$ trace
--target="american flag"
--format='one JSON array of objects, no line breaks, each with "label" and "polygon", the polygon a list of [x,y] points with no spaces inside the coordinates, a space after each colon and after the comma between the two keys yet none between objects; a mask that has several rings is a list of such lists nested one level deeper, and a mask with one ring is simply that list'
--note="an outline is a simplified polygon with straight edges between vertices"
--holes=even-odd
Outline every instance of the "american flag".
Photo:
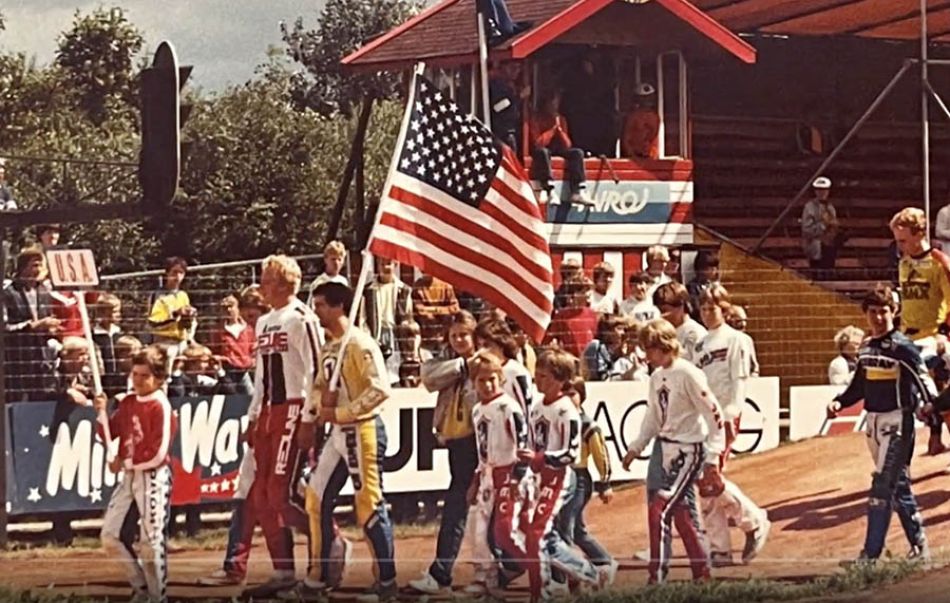
[{"label": "american flag", "polygon": [[417,74],[407,104],[407,112],[369,247],[372,253],[414,266],[467,292],[484,298],[513,317],[536,342],[541,340],[550,321],[553,302],[553,273],[545,222],[525,172],[511,149],[501,144],[476,118],[462,113],[457,105],[428,80]]}]

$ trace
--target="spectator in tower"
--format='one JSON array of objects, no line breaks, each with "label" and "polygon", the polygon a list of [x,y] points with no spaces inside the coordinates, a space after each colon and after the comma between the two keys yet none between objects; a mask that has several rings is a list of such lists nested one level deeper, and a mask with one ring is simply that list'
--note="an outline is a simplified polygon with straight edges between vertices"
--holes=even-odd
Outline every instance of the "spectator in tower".
[{"label": "spectator in tower", "polygon": [[421,347],[436,355],[442,348],[444,340],[444,335],[452,316],[459,312],[460,307],[452,286],[441,280],[429,275],[422,275],[413,285],[412,297],[413,301],[413,318],[420,325],[422,339]]},{"label": "spectator in tower", "polygon": [[630,287],[631,295],[620,304],[620,314],[632,318],[640,323],[645,323],[660,317],[660,313],[648,295],[648,291],[653,281],[650,275],[645,272],[630,274],[628,281]]},{"label": "spectator in tower", "polygon": [[60,320],[52,315],[50,294],[41,284],[48,274],[43,253],[41,247],[29,247],[20,252],[16,260],[16,270],[13,282],[4,288],[2,297],[6,337],[5,359],[7,382],[7,401],[43,400],[53,388],[53,374],[56,352],[49,344],[49,340],[57,338],[61,325]]},{"label": "spectator in tower", "polygon": [[656,100],[655,89],[651,84],[644,82],[638,85],[636,89],[636,99],[634,108],[628,115],[625,121],[621,143],[622,156],[636,159],[655,159],[659,158],[658,144],[659,140],[660,118],[656,108]]},{"label": "spectator in tower", "polygon": [[483,15],[486,21],[485,25],[487,42],[491,46],[495,46],[529,29],[532,25],[532,21],[514,21],[509,12],[505,0],[477,0],[477,11]]},{"label": "spectator in tower", "polygon": [[745,348],[746,354],[750,361],[749,377],[758,377],[760,373],[760,366],[757,359],[757,355],[753,339],[746,331],[748,324],[748,317],[746,311],[743,306],[736,304],[731,304],[725,314],[725,319],[727,323],[736,330],[743,334],[742,340]]},{"label": "spectator in tower", "polygon": [[323,256],[324,268],[324,272],[317,276],[310,284],[307,302],[308,307],[312,307],[313,292],[320,285],[327,282],[336,282],[350,287],[349,280],[342,273],[346,257],[346,249],[342,242],[335,240],[330,242],[325,246]]},{"label": "spectator in tower", "polygon": [[396,274],[394,261],[387,258],[376,258],[376,275],[374,281],[367,286],[364,292],[364,302],[360,308],[360,324],[378,343],[385,359],[390,375],[397,377],[400,363],[398,347],[396,343],[396,325],[413,320],[412,288],[400,280]]},{"label": "spectator in tower", "polygon": [[935,247],[941,250],[946,254],[950,254],[950,197],[948,195],[947,204],[940,209],[936,215],[934,245]]},{"label": "spectator in tower", "polygon": [[598,316],[589,306],[589,293],[593,285],[588,278],[570,280],[563,284],[561,306],[554,313],[545,338],[546,345],[559,348],[567,351],[576,357],[581,358],[587,346],[593,339],[597,330]]},{"label": "spectator in tower", "polygon": [[520,63],[512,60],[499,63],[495,63],[489,74],[489,96],[491,107],[491,127],[494,134],[517,153],[521,147],[521,134],[522,130],[521,117],[522,103],[530,97],[531,91],[530,86],[522,86],[519,80],[521,75]]},{"label": "spectator in tower", "polygon": [[572,139],[575,145],[586,153],[595,156],[606,155],[613,156],[616,147],[617,133],[615,102],[615,77],[608,61],[602,59],[596,55],[596,51],[588,48],[581,58],[578,66],[567,73],[568,77],[564,82],[563,112],[573,127]]},{"label": "spectator in tower", "polygon": [[586,180],[583,150],[575,147],[570,136],[567,120],[560,112],[561,91],[554,91],[543,103],[540,111],[532,116],[529,122],[529,139],[531,144],[532,160],[530,178],[539,183],[541,191],[541,201],[545,203],[559,204],[561,199],[554,195],[554,180],[551,165],[551,156],[557,156],[565,158],[564,175],[569,187],[571,202],[585,204],[590,202],[586,194]]},{"label": "spectator in tower", "polygon": [[810,266],[815,272],[816,278],[826,278],[835,265],[840,240],[839,236],[840,228],[835,208],[829,199],[832,184],[829,178],[823,176],[816,179],[813,184],[814,197],[806,203],[803,209],[801,220],[801,227],[804,251]]},{"label": "spectator in tower", "polygon": [[828,369],[828,377],[830,385],[848,385],[854,375],[857,365],[859,347],[865,336],[864,330],[849,324],[835,335],[834,341],[839,353],[830,363]]},{"label": "spectator in tower", "polygon": [[187,261],[180,257],[171,257],[166,260],[163,288],[155,294],[147,321],[151,329],[154,343],[166,348],[170,364],[184,350],[188,342],[193,339],[196,326],[197,311],[191,304],[188,294],[181,289],[187,270]]},{"label": "spectator in tower", "polygon": [[669,251],[664,245],[653,245],[647,249],[646,256],[647,267],[646,272],[650,276],[652,281],[647,293],[647,296],[652,299],[654,293],[658,287],[673,280],[667,272],[667,268],[671,262],[671,256]]},{"label": "spectator in tower", "polygon": [[686,285],[690,296],[690,314],[695,320],[699,320],[699,299],[703,292],[712,286],[720,283],[720,262],[718,253],[711,250],[702,250],[698,252],[694,265],[696,276]]},{"label": "spectator in tower", "polygon": [[256,339],[254,330],[242,316],[239,299],[234,295],[226,295],[221,302],[222,318],[210,335],[210,348],[219,359],[229,381],[234,385],[235,393],[249,395],[253,392],[253,380],[251,372],[255,362]]},{"label": "spectator in tower", "polygon": [[16,202],[12,191],[6,178],[6,172],[5,170],[6,160],[0,157],[0,211],[15,211],[19,208]]},{"label": "spectator in tower", "polygon": [[593,290],[591,294],[591,308],[596,312],[600,314],[617,314],[619,311],[619,303],[615,296],[610,291],[615,275],[615,271],[612,265],[606,262],[600,262],[594,266],[592,270],[593,284]]}]

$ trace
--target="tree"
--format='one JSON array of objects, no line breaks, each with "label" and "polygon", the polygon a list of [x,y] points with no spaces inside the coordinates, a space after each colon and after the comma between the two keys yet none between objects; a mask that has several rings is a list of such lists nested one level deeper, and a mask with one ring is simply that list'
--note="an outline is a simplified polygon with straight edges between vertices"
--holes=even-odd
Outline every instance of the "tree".
[{"label": "tree", "polygon": [[305,30],[302,17],[297,19],[292,28],[282,27],[284,40],[288,47],[287,53],[295,61],[305,67],[305,71],[296,73],[292,79],[291,95],[299,106],[312,109],[324,115],[331,115],[338,112],[350,118],[364,96],[376,98],[393,98],[398,92],[399,80],[398,75],[380,73],[376,74],[359,74],[343,73],[340,60],[373,38],[386,32],[411,17],[423,5],[416,0],[328,0],[314,30]]},{"label": "tree", "polygon": [[145,43],[141,32],[129,22],[121,8],[106,9],[101,7],[86,16],[76,11],[71,29],[60,36],[55,64],[63,70],[63,83],[78,96],[80,107],[92,122],[98,125],[105,121],[110,110],[132,109],[137,103],[137,78],[136,59]]},{"label": "tree", "polygon": [[[182,192],[173,203],[173,212],[158,237],[165,242],[165,253],[178,253],[207,262],[267,255],[279,251],[295,254],[315,252],[325,230],[327,218],[334,199],[357,120],[338,116],[328,118],[308,109],[299,110],[290,102],[291,76],[274,60],[252,81],[196,103],[186,134],[193,141],[183,166]],[[401,118],[401,107],[390,103],[379,106],[372,124],[366,170],[368,195],[380,195]]]}]

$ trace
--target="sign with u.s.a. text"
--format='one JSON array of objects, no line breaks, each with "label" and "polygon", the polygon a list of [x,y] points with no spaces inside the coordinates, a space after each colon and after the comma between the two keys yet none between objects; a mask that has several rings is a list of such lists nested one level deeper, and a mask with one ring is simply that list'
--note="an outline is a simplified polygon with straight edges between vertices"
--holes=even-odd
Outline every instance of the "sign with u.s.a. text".
[{"label": "sign with u.s.a. text", "polygon": [[[104,445],[96,436],[92,408],[52,402],[9,404],[7,449],[8,507],[13,514],[103,509],[118,478],[107,467]],[[173,504],[213,503],[230,499],[239,486],[238,470],[245,448],[241,436],[247,425],[248,396],[217,396],[209,398],[196,397],[171,400],[179,419],[179,428],[173,443]],[[406,493],[445,490],[450,480],[447,452],[431,432],[435,395],[422,389],[396,389],[384,406],[382,417],[387,431],[384,488],[387,493]],[[638,433],[646,406],[647,383],[634,382],[588,383],[588,400],[584,407],[604,432],[616,480],[641,479],[645,476],[648,451],[626,473],[619,465],[627,445]],[[760,378],[750,380],[740,436],[734,448],[737,453],[759,452],[778,446],[778,378]],[[352,493],[349,484],[342,493]]]}]

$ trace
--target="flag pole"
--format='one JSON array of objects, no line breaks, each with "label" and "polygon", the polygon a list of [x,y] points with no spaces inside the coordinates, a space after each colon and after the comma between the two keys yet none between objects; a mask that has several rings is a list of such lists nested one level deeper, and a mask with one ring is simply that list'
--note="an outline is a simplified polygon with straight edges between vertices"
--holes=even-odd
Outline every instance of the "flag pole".
[{"label": "flag pole", "polygon": [[484,13],[478,9],[477,16],[478,42],[479,52],[479,64],[481,84],[481,91],[483,112],[483,120],[484,124],[488,130],[492,131],[491,118],[491,110],[489,88],[488,63],[488,49],[486,31],[486,19]]},{"label": "flag pole", "polygon": [[[374,257],[370,249],[381,215],[382,202],[380,203],[364,249],[361,253],[362,257],[362,264],[348,318],[349,323],[342,338],[336,362],[328,385],[331,392],[338,391],[344,354],[352,335],[353,329],[358,328],[356,321]],[[419,61],[414,68],[407,98],[406,108],[394,151],[387,177],[382,190],[385,195],[390,188],[393,175],[397,167],[399,156],[399,150],[403,148],[415,97],[416,79],[424,70],[425,64]]]}]

